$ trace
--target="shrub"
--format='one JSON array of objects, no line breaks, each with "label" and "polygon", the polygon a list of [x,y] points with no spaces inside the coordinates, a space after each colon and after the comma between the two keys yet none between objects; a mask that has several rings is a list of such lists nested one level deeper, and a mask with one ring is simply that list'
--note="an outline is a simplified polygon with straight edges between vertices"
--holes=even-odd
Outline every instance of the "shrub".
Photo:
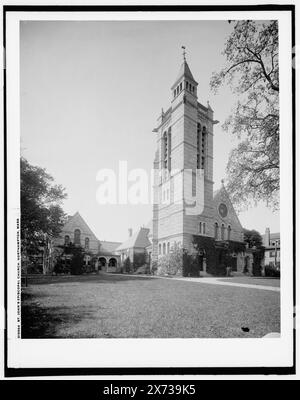
[{"label": "shrub", "polygon": [[150,273],[153,275],[156,275],[157,273],[158,268],[158,264],[157,261],[152,261]]},{"label": "shrub", "polygon": [[136,269],[135,273],[138,274],[149,274],[150,270],[149,269],[149,265],[147,264],[145,264],[141,266]]},{"label": "shrub", "polygon": [[167,255],[163,255],[165,256],[161,256],[158,260],[157,271],[157,275],[166,275],[168,274],[169,264],[169,256]]},{"label": "shrub", "polygon": [[280,277],[280,265],[278,262],[276,266],[272,263],[269,263],[271,264],[265,266],[265,276],[274,277]]},{"label": "shrub", "polygon": [[41,274],[43,273],[43,269],[42,265],[40,265],[34,262],[29,262],[27,266],[27,273],[30,274]]},{"label": "shrub", "polygon": [[172,249],[170,253],[159,257],[157,265],[157,274],[160,275],[178,275],[178,274],[182,275],[183,271],[183,251],[180,247],[176,247]]},{"label": "shrub", "polygon": [[84,264],[83,266],[84,261],[84,257],[83,252],[81,248],[74,248],[73,251],[73,255],[71,261],[71,274],[78,275],[83,273],[84,271]]},{"label": "shrub", "polygon": [[127,257],[124,261],[123,266],[124,270],[126,273],[130,273],[132,268],[131,262],[129,257]]},{"label": "shrub", "polygon": [[139,268],[145,265],[146,263],[146,254],[144,253],[136,253],[134,254],[133,263],[133,270],[134,272]]},{"label": "shrub", "polygon": [[197,277],[200,276],[200,270],[199,261],[197,255],[190,255],[185,251],[183,254],[183,264],[182,275],[186,277],[189,276]]}]

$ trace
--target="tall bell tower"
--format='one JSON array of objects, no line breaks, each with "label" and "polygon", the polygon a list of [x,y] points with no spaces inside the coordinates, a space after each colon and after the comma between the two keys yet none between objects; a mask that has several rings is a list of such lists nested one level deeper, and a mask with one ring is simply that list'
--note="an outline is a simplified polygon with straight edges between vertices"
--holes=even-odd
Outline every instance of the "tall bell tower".
[{"label": "tall bell tower", "polygon": [[171,88],[171,105],[166,111],[162,110],[155,129],[157,148],[154,163],[155,176],[154,181],[153,230],[153,261],[171,251],[173,246],[180,246],[186,249],[189,253],[193,253],[193,235],[202,235],[210,237],[214,236],[213,227],[213,126],[216,122],[213,118],[213,111],[208,102],[206,107],[198,102],[198,84],[193,76],[186,59],[185,47],[183,47],[183,60],[177,77]]}]

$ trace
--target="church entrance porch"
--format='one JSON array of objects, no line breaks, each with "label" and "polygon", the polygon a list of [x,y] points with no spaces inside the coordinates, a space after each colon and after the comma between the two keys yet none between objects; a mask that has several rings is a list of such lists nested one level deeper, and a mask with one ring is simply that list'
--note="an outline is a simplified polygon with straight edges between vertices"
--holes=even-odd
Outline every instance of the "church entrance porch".
[{"label": "church entrance porch", "polygon": [[99,268],[101,270],[105,272],[117,272],[119,264],[119,256],[117,255],[113,255],[115,256],[101,256],[98,258]]},{"label": "church entrance porch", "polygon": [[107,265],[106,258],[104,257],[100,257],[99,260],[99,266],[101,270],[106,270],[106,263]]},{"label": "church entrance porch", "polygon": [[108,272],[116,272],[117,270],[117,262],[116,258],[110,258],[108,262],[107,271]]}]

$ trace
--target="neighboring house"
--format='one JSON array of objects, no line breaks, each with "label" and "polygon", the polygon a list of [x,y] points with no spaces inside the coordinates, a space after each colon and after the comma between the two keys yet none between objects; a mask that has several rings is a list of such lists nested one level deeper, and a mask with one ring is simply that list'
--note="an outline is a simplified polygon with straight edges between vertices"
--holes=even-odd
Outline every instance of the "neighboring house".
[{"label": "neighboring house", "polygon": [[134,256],[138,254],[145,254],[148,247],[151,246],[151,243],[148,236],[149,236],[150,229],[146,227],[141,227],[132,235],[132,229],[129,229],[129,238],[119,246],[116,248],[116,253],[120,255],[122,264],[128,256],[130,261],[134,263]]},{"label": "neighboring house", "polygon": [[270,233],[270,229],[268,228],[267,227],[264,235],[262,235],[263,241],[263,246],[265,247],[264,260],[264,266],[270,265],[273,266],[280,265],[280,234],[279,232],[275,233]]},{"label": "neighboring house", "polygon": [[[86,252],[84,259],[87,264],[89,263],[92,257],[96,257],[97,267],[108,271],[116,271],[118,266],[120,265],[120,257],[115,252],[116,248],[120,245],[120,242],[116,242],[100,241],[93,232],[80,214],[77,211],[74,215],[69,217],[58,237],[54,239],[53,244],[54,248],[62,251],[63,247],[72,243],[76,246],[81,246]],[[72,257],[66,256],[66,261]]]}]

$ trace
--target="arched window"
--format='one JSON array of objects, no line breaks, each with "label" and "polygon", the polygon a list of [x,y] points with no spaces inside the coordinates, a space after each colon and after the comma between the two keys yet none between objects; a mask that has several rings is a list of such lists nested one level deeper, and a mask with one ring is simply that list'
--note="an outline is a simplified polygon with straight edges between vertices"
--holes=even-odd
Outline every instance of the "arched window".
[{"label": "arched window", "polygon": [[231,227],[229,224],[227,231],[227,239],[230,240],[231,236]]},{"label": "arched window", "polygon": [[188,89],[188,82],[186,80],[186,89]]},{"label": "arched window", "polygon": [[201,132],[201,127],[200,123],[197,123],[197,169],[200,169],[200,148]]},{"label": "arched window", "polygon": [[64,240],[65,247],[66,245],[67,247],[70,243],[70,236],[69,235],[65,235]]},{"label": "arched window", "polygon": [[159,255],[161,255],[161,244],[159,244]]},{"label": "arched window", "polygon": [[225,227],[223,223],[221,226],[221,240],[224,240],[225,238]]},{"label": "arched window", "polygon": [[170,251],[170,244],[168,241],[167,246],[167,253],[171,252]]},{"label": "arched window", "polygon": [[79,245],[81,244],[80,235],[81,235],[81,231],[79,229],[75,229],[74,234],[74,243],[75,245]]},{"label": "arched window", "polygon": [[214,236],[217,241],[218,238],[218,233],[219,227],[217,221],[214,226]]},{"label": "arched window", "polygon": [[206,127],[203,127],[202,130],[201,151],[201,168],[203,169],[205,168],[205,164],[206,146],[206,140],[207,142],[206,133]]},{"label": "arched window", "polygon": [[182,83],[180,83],[180,93],[182,90]]},{"label": "arched window", "polygon": [[167,169],[168,159],[168,141],[167,134],[168,133],[164,132],[163,139],[163,161],[164,169]]},{"label": "arched window", "polygon": [[199,232],[201,235],[202,231],[202,222],[200,222],[199,225]]},{"label": "arched window", "polygon": [[168,133],[167,141],[167,145],[168,151],[167,149],[168,163],[168,170],[171,171],[171,128],[169,128]]},{"label": "arched window", "polygon": [[206,234],[206,224],[207,223],[203,222],[203,234]]},{"label": "arched window", "polygon": [[167,244],[163,243],[163,253],[165,256],[166,252],[166,245]]},{"label": "arched window", "polygon": [[89,239],[87,236],[85,239],[85,249],[88,250],[89,248]]}]

